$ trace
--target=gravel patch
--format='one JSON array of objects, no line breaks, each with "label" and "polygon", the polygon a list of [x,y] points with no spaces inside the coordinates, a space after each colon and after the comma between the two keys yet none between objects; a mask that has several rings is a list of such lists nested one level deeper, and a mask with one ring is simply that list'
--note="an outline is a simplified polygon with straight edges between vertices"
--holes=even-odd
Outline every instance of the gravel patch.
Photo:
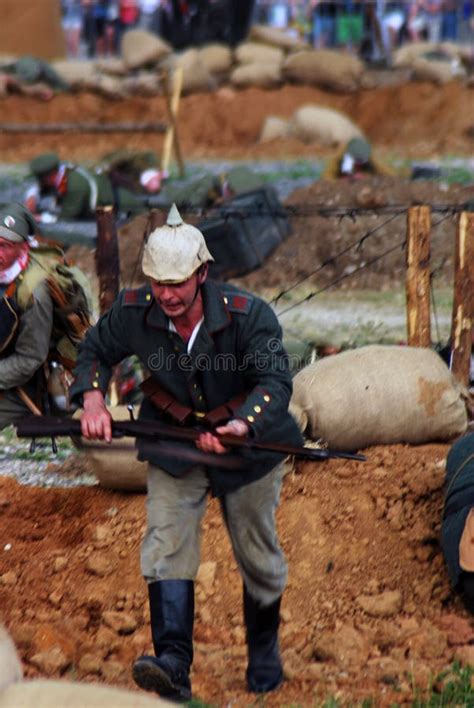
[{"label": "gravel patch", "polygon": [[58,450],[57,454],[52,452],[51,441],[45,440],[37,441],[35,451],[30,451],[30,440],[18,440],[12,427],[0,433],[0,476],[14,478],[19,484],[46,488],[59,487],[65,488],[96,485],[98,480],[88,469],[87,463],[68,440],[57,440]]}]

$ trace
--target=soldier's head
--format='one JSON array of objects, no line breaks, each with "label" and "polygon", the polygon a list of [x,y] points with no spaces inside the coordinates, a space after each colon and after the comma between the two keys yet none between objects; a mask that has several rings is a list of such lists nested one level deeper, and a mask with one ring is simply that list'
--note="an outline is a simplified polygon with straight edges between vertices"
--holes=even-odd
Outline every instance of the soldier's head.
[{"label": "soldier's head", "polygon": [[173,205],[168,215],[166,224],[154,230],[148,238],[144,251],[142,266],[143,272],[150,280],[153,294],[165,313],[170,317],[178,317],[185,313],[195,301],[201,286],[206,281],[208,270],[208,262],[214,260],[207,247],[203,234],[194,226],[184,223],[175,205]]},{"label": "soldier's head", "polygon": [[371,160],[372,149],[369,141],[361,137],[355,137],[348,142],[346,148],[345,153],[351,156],[355,163],[362,165],[366,164]]},{"label": "soldier's head", "polygon": [[29,247],[29,238],[35,234],[36,228],[36,224],[33,215],[22,205],[18,203],[12,203],[5,206],[0,213],[0,271],[4,271],[10,268],[21,256]]},{"label": "soldier's head", "polygon": [[140,183],[144,190],[149,193],[154,194],[158,193],[161,188],[162,178],[162,174],[160,170],[150,168],[144,171],[140,176]]},{"label": "soldier's head", "polygon": [[42,186],[49,187],[55,187],[58,173],[61,165],[59,157],[56,153],[51,152],[49,153],[44,153],[31,160],[30,165],[31,174],[39,181]]}]

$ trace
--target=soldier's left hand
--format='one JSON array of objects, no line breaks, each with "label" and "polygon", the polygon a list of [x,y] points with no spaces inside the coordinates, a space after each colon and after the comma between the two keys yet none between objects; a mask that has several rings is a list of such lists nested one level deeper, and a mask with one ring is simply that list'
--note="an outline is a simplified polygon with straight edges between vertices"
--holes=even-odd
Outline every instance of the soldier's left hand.
[{"label": "soldier's left hand", "polygon": [[[217,436],[210,432],[202,433],[196,442],[198,448],[205,452],[210,453],[222,454],[228,452],[228,448],[224,447]],[[235,419],[230,421],[224,426],[216,427],[216,434],[223,435],[247,436],[249,432],[249,429],[246,423],[241,420]]]}]

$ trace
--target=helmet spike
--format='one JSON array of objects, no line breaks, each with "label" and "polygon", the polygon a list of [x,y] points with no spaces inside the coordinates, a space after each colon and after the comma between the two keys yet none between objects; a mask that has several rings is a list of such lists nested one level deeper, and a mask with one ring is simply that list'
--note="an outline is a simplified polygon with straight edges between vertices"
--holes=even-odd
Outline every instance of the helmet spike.
[{"label": "helmet spike", "polygon": [[166,224],[169,226],[176,227],[182,225],[183,221],[175,203],[173,203],[168,214]]}]

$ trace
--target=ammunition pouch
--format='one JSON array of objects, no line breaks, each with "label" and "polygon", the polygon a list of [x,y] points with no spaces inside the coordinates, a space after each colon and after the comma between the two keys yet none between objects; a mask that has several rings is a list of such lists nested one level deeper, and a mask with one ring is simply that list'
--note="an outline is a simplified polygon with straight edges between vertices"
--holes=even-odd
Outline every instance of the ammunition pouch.
[{"label": "ammunition pouch", "polygon": [[157,410],[169,417],[175,422],[182,424],[191,424],[197,421],[201,424],[211,429],[216,427],[217,425],[225,423],[234,416],[238,408],[243,404],[246,399],[248,394],[246,392],[239,394],[224,404],[208,412],[195,411],[192,407],[184,405],[179,402],[167,391],[149,376],[140,386],[144,395],[153,405]]}]

